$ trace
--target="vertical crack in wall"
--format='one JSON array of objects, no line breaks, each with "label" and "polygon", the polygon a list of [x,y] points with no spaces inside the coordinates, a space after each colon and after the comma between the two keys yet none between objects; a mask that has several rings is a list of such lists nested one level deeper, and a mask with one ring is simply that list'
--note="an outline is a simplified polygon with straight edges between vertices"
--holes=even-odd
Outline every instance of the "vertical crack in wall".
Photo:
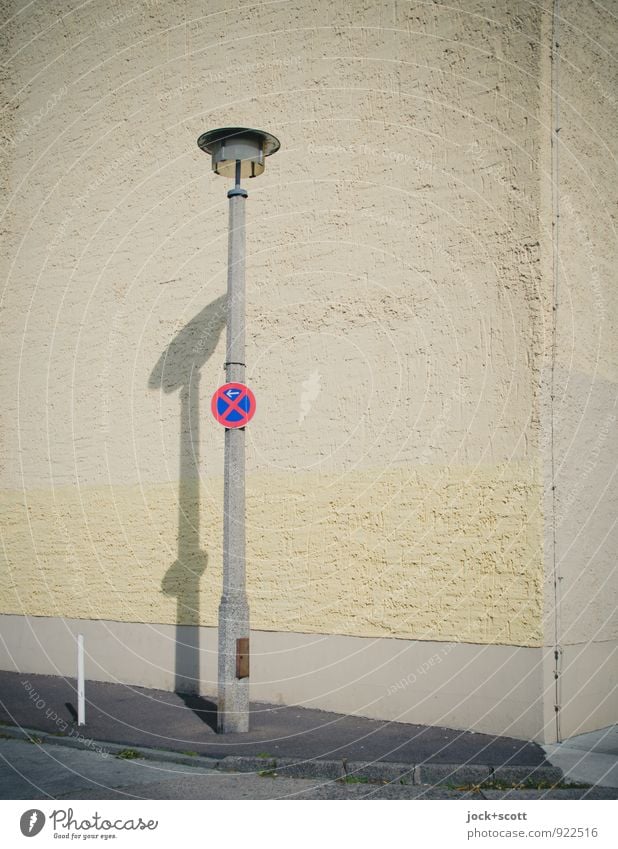
[{"label": "vertical crack in wall", "polygon": [[552,558],[554,601],[554,673],[555,684],[554,703],[557,741],[561,741],[560,723],[561,689],[560,673],[561,669],[562,649],[560,642],[561,627],[560,604],[560,586],[559,561],[557,555],[557,536],[556,517],[557,503],[556,480],[555,437],[554,429],[555,417],[555,370],[557,347],[557,324],[559,297],[559,246],[560,224],[559,149],[560,115],[559,75],[560,69],[560,0],[554,0],[552,11],[551,39],[551,166],[552,204],[552,239],[553,257],[552,261],[553,283],[550,408],[550,421],[551,437],[550,442],[551,464],[552,520]]}]

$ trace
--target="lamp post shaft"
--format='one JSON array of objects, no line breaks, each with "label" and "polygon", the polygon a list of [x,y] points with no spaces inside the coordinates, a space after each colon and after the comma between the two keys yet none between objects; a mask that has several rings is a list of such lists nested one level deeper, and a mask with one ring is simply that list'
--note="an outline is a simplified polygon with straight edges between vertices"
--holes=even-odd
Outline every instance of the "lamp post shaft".
[{"label": "lamp post shaft", "polygon": [[[234,425],[230,418],[221,418],[213,406],[213,412],[218,422],[231,425],[225,429],[224,465],[223,591],[219,608],[218,651],[218,731],[224,733],[245,732],[249,730],[249,609],[246,592],[245,563],[245,431],[242,424],[249,421],[255,410],[255,398],[245,385],[244,398],[249,406]],[[247,193],[240,185],[241,177],[256,177],[264,172],[266,158],[280,149],[280,142],[272,134],[256,129],[237,127],[212,129],[200,135],[197,141],[199,148],[210,155],[213,172],[228,178],[235,177],[235,186],[228,191],[229,207],[226,374],[226,383],[245,384],[245,205]],[[214,406],[219,396],[219,389],[213,399]],[[226,394],[232,388],[221,388]]]},{"label": "lamp post shaft", "polygon": [[[249,612],[245,583],[245,428],[225,429],[224,462],[224,528],[223,551],[223,592],[219,608],[218,655],[218,731],[224,733],[245,732],[249,730],[249,684],[248,669],[238,662],[239,655],[248,655]],[[245,199],[248,194],[238,186],[239,171],[237,167],[237,186],[228,193],[229,205],[226,374],[226,382],[245,382]]]}]

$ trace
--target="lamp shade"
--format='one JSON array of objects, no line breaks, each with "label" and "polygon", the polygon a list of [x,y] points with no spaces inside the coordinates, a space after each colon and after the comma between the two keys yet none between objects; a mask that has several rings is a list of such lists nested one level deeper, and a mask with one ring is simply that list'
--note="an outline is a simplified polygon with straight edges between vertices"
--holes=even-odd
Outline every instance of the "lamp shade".
[{"label": "lamp shade", "polygon": [[280,146],[279,141],[271,134],[255,129],[235,127],[211,130],[201,135],[198,139],[198,147],[212,156],[212,168],[217,174],[231,178],[235,177],[237,160],[241,163],[241,177],[254,177],[263,173],[265,165],[265,158],[278,150]]}]

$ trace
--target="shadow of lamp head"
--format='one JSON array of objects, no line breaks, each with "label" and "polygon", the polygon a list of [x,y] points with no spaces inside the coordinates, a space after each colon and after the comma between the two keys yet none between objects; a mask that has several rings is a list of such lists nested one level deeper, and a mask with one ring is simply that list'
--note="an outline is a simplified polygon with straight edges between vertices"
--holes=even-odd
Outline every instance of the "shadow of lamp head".
[{"label": "shadow of lamp head", "polygon": [[196,375],[214,352],[226,322],[226,313],[227,295],[222,295],[206,306],[178,332],[158,360],[150,376],[148,385],[150,389],[161,389],[166,393],[171,393],[183,387],[189,386]]},{"label": "shadow of lamp head", "polygon": [[182,558],[173,562],[164,575],[161,584],[162,594],[179,599],[177,624],[199,624],[199,590],[200,580],[207,567],[208,557],[207,552],[197,549],[189,554],[184,554]]}]

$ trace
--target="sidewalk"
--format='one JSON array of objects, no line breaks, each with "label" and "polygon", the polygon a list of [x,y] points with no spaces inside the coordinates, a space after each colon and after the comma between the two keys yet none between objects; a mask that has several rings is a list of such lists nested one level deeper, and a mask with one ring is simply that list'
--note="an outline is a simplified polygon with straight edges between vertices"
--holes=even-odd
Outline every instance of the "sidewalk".
[{"label": "sidewalk", "polygon": [[130,686],[89,681],[86,685],[86,725],[77,729],[75,680],[49,676],[0,672],[0,720],[4,725],[37,730],[45,741],[93,748],[96,742],[110,743],[109,751],[138,747],[144,757],[168,758],[181,762],[203,755],[203,762],[223,770],[262,772],[275,769],[279,775],[349,779],[356,774],[370,781],[398,781],[402,784],[470,785],[485,782],[540,784],[545,787],[562,779],[562,771],[549,763],[541,746],[526,741],[471,732],[359,718],[303,708],[253,704],[249,734],[219,735],[215,732],[216,705],[204,698]]}]

